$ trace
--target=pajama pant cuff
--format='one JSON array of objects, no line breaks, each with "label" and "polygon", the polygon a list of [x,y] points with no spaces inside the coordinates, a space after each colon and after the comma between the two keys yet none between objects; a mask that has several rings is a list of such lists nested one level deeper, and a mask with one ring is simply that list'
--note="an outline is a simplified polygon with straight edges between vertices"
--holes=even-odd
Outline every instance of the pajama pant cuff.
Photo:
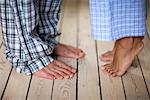
[{"label": "pajama pant cuff", "polygon": [[24,69],[25,70],[22,72],[20,72],[26,75],[30,75],[44,68],[45,66],[46,68],[48,64],[52,63],[54,59],[50,56],[44,56],[46,57],[42,57],[28,62],[28,63]]},{"label": "pajama pant cuff", "polygon": [[[43,57],[30,61],[28,61],[27,67],[26,67],[24,72],[26,72],[23,74],[29,75],[34,73],[42,69],[48,65],[48,64],[52,63],[54,59],[50,56],[52,55],[48,55],[48,56]],[[58,43],[55,38],[49,38],[48,40],[47,38],[47,42],[49,47],[50,52],[52,53],[54,49]]]}]

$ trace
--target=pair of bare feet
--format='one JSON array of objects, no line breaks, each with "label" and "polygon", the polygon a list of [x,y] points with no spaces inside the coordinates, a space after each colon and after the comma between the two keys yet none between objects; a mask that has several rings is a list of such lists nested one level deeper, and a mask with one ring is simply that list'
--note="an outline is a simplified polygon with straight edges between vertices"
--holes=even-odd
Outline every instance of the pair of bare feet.
[{"label": "pair of bare feet", "polygon": [[[55,60],[47,66],[41,70],[38,71],[34,73],[34,77],[35,76],[43,78],[52,80],[59,79],[67,79],[71,78],[75,75],[76,71],[77,70],[64,63],[58,60]],[[83,57],[84,57],[85,54],[84,53],[81,49],[75,48],[74,47],[62,44],[59,43],[54,50],[54,54],[58,55],[59,56],[69,58],[79,59]]]},{"label": "pair of bare feet", "polygon": [[[125,74],[125,73],[132,63],[137,54],[143,49],[144,45],[142,41],[143,39],[143,37],[127,37],[129,38],[124,38],[116,41],[114,48],[112,51],[109,51],[101,55],[100,59],[103,61],[107,62],[111,62],[110,63],[102,66],[102,71],[108,75],[111,76],[115,77],[116,76],[121,76]],[[67,65],[60,61],[56,60],[55,60],[46,67],[39,71],[33,74],[36,76],[52,80],[57,79],[67,79],[71,78],[75,75],[76,71],[77,70],[73,68],[68,65]],[[75,48],[74,47],[62,44],[58,44],[55,49],[54,52],[56,55],[69,58],[79,59],[83,57],[84,57],[85,54],[81,49]]]},{"label": "pair of bare feet", "polygon": [[140,52],[144,47],[144,45],[142,41],[143,39],[143,37],[126,37],[128,38],[124,38],[116,41],[115,44],[115,45],[112,51],[109,51],[105,53],[100,56],[100,60],[105,62],[109,62],[109,63],[102,66],[101,69],[104,73],[110,76],[116,77],[117,76],[121,76],[125,74],[125,73],[128,69],[132,63],[135,58]]}]

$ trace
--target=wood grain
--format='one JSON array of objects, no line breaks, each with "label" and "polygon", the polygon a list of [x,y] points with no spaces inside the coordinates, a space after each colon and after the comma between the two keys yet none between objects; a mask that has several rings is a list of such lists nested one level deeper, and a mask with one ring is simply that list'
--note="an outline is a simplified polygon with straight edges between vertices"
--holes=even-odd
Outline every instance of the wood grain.
[{"label": "wood grain", "polygon": [[149,100],[148,91],[147,91],[145,83],[143,77],[141,70],[140,66],[141,67],[139,62],[137,58],[136,58],[134,62],[126,74],[126,75],[123,76],[123,80],[126,96],[127,100]]},{"label": "wood grain", "polygon": [[4,93],[4,95],[3,100],[25,100],[26,98],[28,88],[30,79],[30,76],[22,75],[18,73],[15,72],[15,70],[12,70],[12,72],[10,78],[8,82],[8,84]]},{"label": "wood grain", "polygon": [[10,64],[5,58],[4,52],[4,48],[1,44],[2,44],[2,38],[1,27],[0,29],[0,98],[2,96],[4,89],[7,83],[8,77],[10,73],[11,69],[11,65]]},{"label": "wood grain", "polygon": [[78,30],[79,44],[78,42],[79,48],[81,48],[86,54],[85,59],[79,60],[78,70],[79,68],[78,75],[78,100],[98,100],[102,99],[100,97],[101,94],[100,93],[99,79],[98,72],[97,59],[96,52],[95,41],[91,38],[90,33],[90,19],[88,6],[88,1],[86,0],[80,0],[78,6],[79,6],[78,11],[79,11],[78,20]]},{"label": "wood grain", "polygon": [[145,46],[143,50],[139,55],[139,57],[138,55],[139,59],[142,70],[144,76],[145,82],[147,86],[147,88],[149,92],[149,97],[150,95],[150,43],[149,45],[150,41],[150,39],[146,36],[148,35],[145,35],[145,39],[144,40]]},{"label": "wood grain", "polygon": [[54,81],[45,79],[34,77],[33,76],[33,80],[32,78],[30,89],[29,88],[28,100],[51,100],[51,96],[52,90],[53,82]]}]

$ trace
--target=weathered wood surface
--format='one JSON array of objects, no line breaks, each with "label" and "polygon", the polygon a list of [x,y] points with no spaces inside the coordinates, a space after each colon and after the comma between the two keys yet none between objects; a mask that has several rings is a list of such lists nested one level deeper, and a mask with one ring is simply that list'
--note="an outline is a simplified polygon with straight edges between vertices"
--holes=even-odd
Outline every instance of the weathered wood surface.
[{"label": "weathered wood surface", "polygon": [[[54,80],[56,81],[42,79],[40,78],[21,75],[17,73],[13,70],[11,70],[11,65],[5,58],[3,54],[5,48],[0,46],[0,96],[2,100],[150,100],[150,38],[149,34],[146,35],[144,40],[145,46],[144,50],[138,55],[134,63],[125,76],[119,78],[115,78],[109,77],[103,74],[100,70],[100,68],[104,63],[99,60],[99,56],[107,50],[111,50],[114,44],[113,42],[96,41],[91,38],[90,25],[89,5],[88,0],[64,0],[61,20],[59,24],[59,30],[63,33],[58,39],[60,42],[80,48],[84,50],[86,54],[85,58],[80,60],[59,58],[58,59],[64,62],[69,65],[78,69],[78,73],[72,79],[68,80]],[[148,34],[150,31],[150,17],[149,16],[147,22]],[[0,45],[2,42],[2,34],[0,34]]]}]

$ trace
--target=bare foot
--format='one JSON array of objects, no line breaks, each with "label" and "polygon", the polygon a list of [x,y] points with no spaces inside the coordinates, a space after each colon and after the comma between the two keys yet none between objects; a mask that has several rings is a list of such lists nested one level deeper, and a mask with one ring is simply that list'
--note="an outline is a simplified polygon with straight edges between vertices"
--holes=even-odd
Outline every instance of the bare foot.
[{"label": "bare foot", "polygon": [[41,70],[38,71],[33,74],[35,76],[51,80],[60,79],[67,79],[71,78],[75,75],[76,71],[74,68],[72,68],[69,66],[59,61],[55,60],[46,67]]},{"label": "bare foot", "polygon": [[114,57],[114,55],[116,48],[116,41],[114,47],[112,51],[108,51],[104,53],[100,56],[100,60],[104,62],[112,62]]},{"label": "bare foot", "polygon": [[108,51],[103,54],[100,56],[100,60],[104,62],[112,62],[114,57],[115,50],[113,49],[112,51]]},{"label": "bare foot", "polygon": [[54,51],[54,55],[55,53],[56,55],[64,57],[71,58],[79,59],[84,57],[85,55],[85,54],[82,50],[68,45],[62,44],[59,43],[56,47]]},{"label": "bare foot", "polygon": [[142,38],[126,38],[116,41],[118,42],[116,46],[116,50],[114,56],[113,62],[109,64],[103,65],[102,67],[102,71],[110,76],[114,76],[113,77],[117,76],[121,76],[125,74],[125,73],[128,69],[132,63],[138,53],[143,49],[144,45],[142,41]]}]

